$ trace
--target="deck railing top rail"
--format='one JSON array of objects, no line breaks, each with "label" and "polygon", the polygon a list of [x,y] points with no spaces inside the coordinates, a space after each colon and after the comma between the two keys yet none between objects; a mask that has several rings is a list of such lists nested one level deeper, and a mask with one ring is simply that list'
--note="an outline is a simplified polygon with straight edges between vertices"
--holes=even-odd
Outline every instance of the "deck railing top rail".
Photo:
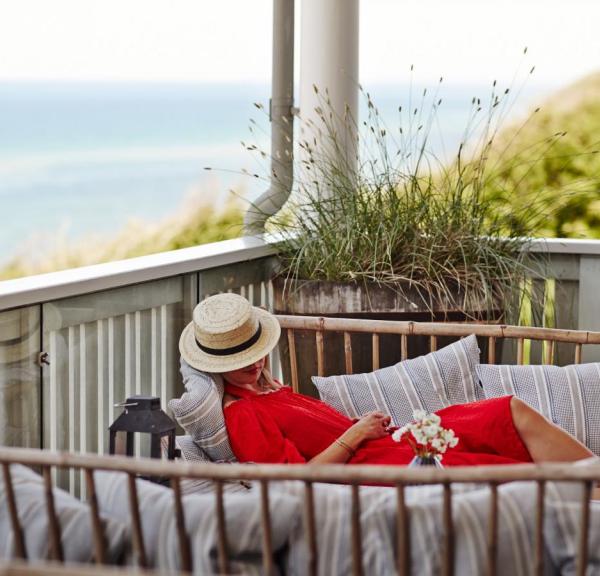
[{"label": "deck railing top rail", "polygon": [[107,456],[79,453],[56,452],[36,449],[0,447],[0,463],[45,467],[50,466],[88,470],[101,470],[158,477],[199,478],[213,480],[243,480],[290,481],[296,480],[316,482],[362,484],[376,482],[390,484],[432,484],[456,482],[471,482],[546,481],[590,481],[600,479],[600,464],[592,464],[585,466],[566,466],[562,463],[525,464],[494,466],[461,466],[443,468],[429,467],[404,467],[377,465],[311,464],[227,464],[179,462],[148,458],[134,458],[122,456]]},{"label": "deck railing top rail", "polygon": [[[260,237],[244,237],[235,239],[129,259],[33,276],[0,282],[0,311],[49,301],[173,276],[267,256],[276,253],[276,242],[272,238]],[[558,254],[600,255],[600,240],[552,239],[536,239],[529,244],[528,251],[535,253]]]},{"label": "deck railing top rail", "polygon": [[194,272],[267,256],[276,253],[276,245],[258,237],[243,237],[235,239],[129,259],[83,267],[0,282],[0,311],[123,286]]}]

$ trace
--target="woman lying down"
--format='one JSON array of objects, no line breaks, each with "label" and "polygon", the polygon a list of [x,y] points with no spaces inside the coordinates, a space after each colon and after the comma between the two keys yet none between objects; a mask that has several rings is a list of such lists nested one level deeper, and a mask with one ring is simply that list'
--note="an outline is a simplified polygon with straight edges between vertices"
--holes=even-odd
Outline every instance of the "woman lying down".
[{"label": "woman lying down", "polygon": [[[278,321],[272,314],[253,306],[243,297],[233,294],[222,294],[205,299],[194,309],[193,321],[185,328],[180,341],[180,351],[185,361],[192,367],[205,372],[222,374],[225,384],[223,403],[225,422],[233,451],[239,462],[276,463],[339,463],[393,465],[407,465],[415,455],[407,440],[393,441],[389,415],[379,412],[371,412],[354,421],[319,400],[297,393],[273,378],[265,366],[266,355],[278,344],[280,333]],[[442,427],[453,430],[460,442],[444,455],[444,466],[466,466],[544,462],[569,462],[594,456],[584,445],[513,395],[497,398],[450,406],[437,411]]]}]

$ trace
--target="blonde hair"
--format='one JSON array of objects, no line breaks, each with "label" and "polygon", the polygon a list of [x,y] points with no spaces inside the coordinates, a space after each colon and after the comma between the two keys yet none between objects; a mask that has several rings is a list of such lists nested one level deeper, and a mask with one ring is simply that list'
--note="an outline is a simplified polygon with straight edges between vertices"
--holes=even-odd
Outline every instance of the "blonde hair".
[{"label": "blonde hair", "polygon": [[281,384],[278,383],[273,377],[268,366],[268,361],[267,361],[259,377],[258,382],[259,386],[264,389],[272,389],[272,390],[280,388]]}]

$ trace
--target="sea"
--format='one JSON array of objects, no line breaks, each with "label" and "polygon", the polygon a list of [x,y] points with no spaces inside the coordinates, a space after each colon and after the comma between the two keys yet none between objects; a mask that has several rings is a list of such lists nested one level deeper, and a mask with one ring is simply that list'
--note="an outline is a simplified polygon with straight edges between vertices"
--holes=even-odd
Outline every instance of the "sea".
[{"label": "sea", "polygon": [[[268,109],[269,85],[244,84],[183,84],[60,82],[0,82],[0,266],[18,253],[49,250],[58,236],[71,243],[83,237],[111,237],[133,219],[153,224],[177,212],[190,194],[220,208],[234,195],[246,202],[257,196],[267,184],[242,172],[268,174],[268,164],[245,150],[244,144],[255,144],[268,152],[270,127],[264,109]],[[381,121],[391,133],[412,114],[415,125],[419,121],[413,109],[429,107],[441,97],[431,139],[432,152],[441,157],[450,156],[461,140],[476,97],[488,100],[492,87],[473,84],[438,88],[381,85],[365,86],[377,106]],[[509,113],[522,115],[549,89],[544,86],[527,86]],[[366,96],[362,96],[360,111],[361,122],[367,116]]]}]

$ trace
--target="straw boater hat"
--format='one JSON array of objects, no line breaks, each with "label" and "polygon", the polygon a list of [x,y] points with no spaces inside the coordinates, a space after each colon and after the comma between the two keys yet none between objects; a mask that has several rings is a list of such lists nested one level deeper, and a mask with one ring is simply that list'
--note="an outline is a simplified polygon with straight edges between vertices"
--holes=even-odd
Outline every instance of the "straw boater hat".
[{"label": "straw boater hat", "polygon": [[197,305],[193,312],[193,319],[182,332],[179,345],[181,355],[189,365],[201,371],[221,373],[245,367],[264,357],[277,345],[280,334],[280,327],[276,318],[268,312],[253,306],[243,296],[228,293],[209,297]]}]

